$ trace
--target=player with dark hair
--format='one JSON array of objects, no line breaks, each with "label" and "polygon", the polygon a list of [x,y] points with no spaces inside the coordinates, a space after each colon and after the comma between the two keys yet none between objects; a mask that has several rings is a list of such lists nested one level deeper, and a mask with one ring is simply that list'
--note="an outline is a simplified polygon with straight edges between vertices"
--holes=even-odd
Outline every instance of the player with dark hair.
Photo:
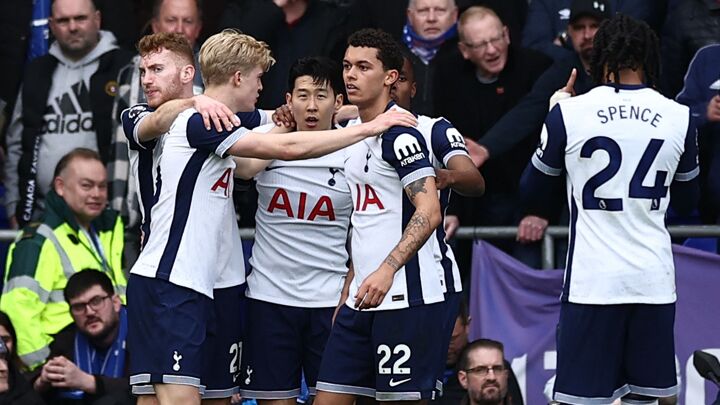
[{"label": "player with dark hair", "polygon": [[[315,385],[322,355],[330,332],[334,310],[337,305],[348,269],[348,255],[346,244],[352,207],[351,193],[344,174],[345,150],[340,150],[319,158],[296,161],[275,160],[271,161],[255,160],[256,164],[239,166],[235,173],[245,178],[255,177],[258,194],[258,208],[256,214],[256,232],[250,264],[252,268],[247,280],[246,332],[244,341],[240,380],[242,398],[255,398],[262,405],[294,404],[301,391],[301,373],[305,376],[310,395],[315,395]],[[290,69],[286,101],[300,131],[332,130],[334,115],[342,104],[344,87],[340,65],[325,57],[311,57],[297,60]],[[258,127],[257,131],[270,130],[274,124]]]},{"label": "player with dark hair", "polygon": [[[343,293],[348,299],[341,302],[323,358],[318,379],[316,405],[353,404],[359,395],[382,401],[423,403],[434,395],[438,368],[446,355],[441,346],[444,338],[443,317],[445,309],[442,281],[443,270],[434,257],[435,241],[430,238],[441,222],[440,206],[428,144],[421,131],[429,131],[426,126],[412,128],[393,127],[379,137],[365,140],[349,147],[345,164],[345,173],[353,198],[351,249],[353,267],[347,277]],[[403,62],[402,48],[386,32],[366,28],[351,35],[343,62],[343,76],[349,100],[358,107],[359,117],[347,126],[366,122],[387,110],[400,109],[391,101],[390,92],[399,75]]]},{"label": "player with dark hair", "polygon": [[557,339],[557,377],[554,388],[554,399],[562,403],[577,404],[611,403],[619,398],[633,404],[656,403],[656,398],[677,394],[673,332],[676,294],[670,238],[663,221],[669,203],[678,212],[691,211],[698,197],[696,131],[688,108],[664,97],[652,88],[657,72],[657,39],[645,24],[619,14],[602,25],[595,37],[592,74],[601,84],[586,94],[559,101],[547,116],[538,148],[524,174],[521,188],[532,209],[539,212],[552,205],[548,198],[554,182],[566,177],[570,212],[569,244]]},{"label": "player with dark hair", "polygon": [[645,84],[649,87],[656,87],[658,80],[660,67],[659,62],[660,53],[658,41],[654,31],[646,23],[624,15],[620,15],[615,18],[602,22],[606,27],[595,34],[593,47],[594,51],[591,56],[590,67],[591,76],[594,82],[598,84],[610,82],[612,77],[620,77],[620,70],[629,69],[633,70],[642,69]]}]

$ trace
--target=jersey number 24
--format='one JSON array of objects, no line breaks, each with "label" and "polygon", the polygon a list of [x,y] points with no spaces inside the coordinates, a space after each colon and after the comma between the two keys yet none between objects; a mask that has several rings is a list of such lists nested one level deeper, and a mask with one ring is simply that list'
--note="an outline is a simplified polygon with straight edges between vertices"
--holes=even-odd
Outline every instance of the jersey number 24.
[{"label": "jersey number 24", "polygon": [[[601,171],[589,178],[582,191],[582,204],[584,209],[589,210],[598,209],[610,211],[623,211],[623,198],[600,198],[595,195],[595,190],[614,177],[620,169],[622,161],[622,150],[616,141],[608,137],[598,136],[589,139],[583,146],[579,155],[583,158],[591,158],[595,151],[602,150],[609,154],[609,162]],[[656,171],[654,185],[649,187],[642,184],[659,152],[665,140],[657,139],[651,139],[646,148],[630,181],[628,193],[629,198],[651,199],[651,210],[657,210],[660,205],[660,200],[666,196],[668,188],[665,184],[668,172],[664,171]]]}]

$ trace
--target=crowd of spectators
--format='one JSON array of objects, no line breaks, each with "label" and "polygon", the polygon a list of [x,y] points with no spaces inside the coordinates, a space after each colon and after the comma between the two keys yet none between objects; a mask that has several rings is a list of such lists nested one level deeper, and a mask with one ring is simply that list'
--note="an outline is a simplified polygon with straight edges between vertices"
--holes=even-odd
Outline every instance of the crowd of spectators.
[{"label": "crowd of spectators", "polygon": [[[5,215],[13,228],[39,218],[55,164],[61,155],[78,146],[97,150],[108,167],[111,207],[121,212],[127,223],[128,242],[138,238],[136,208],[127,179],[127,158],[116,118],[125,106],[144,100],[137,83],[137,57],[131,60],[136,40],[145,33],[169,31],[182,32],[197,50],[205,37],[224,28],[236,28],[268,43],[277,62],[264,77],[258,108],[275,109],[284,102],[285,78],[291,63],[301,56],[324,55],[340,61],[347,36],[361,27],[383,28],[408,48],[418,84],[412,106],[415,113],[448,118],[467,138],[474,160],[489,183],[485,197],[457,199],[452,204],[450,222],[453,226],[494,225],[519,225],[518,243],[496,242],[505,250],[536,266],[537,254],[527,252],[527,243],[537,241],[547,223],[562,223],[562,218],[527,218],[516,198],[518,178],[538,138],[550,95],[565,84],[572,68],[578,69],[573,91],[583,93],[592,86],[586,71],[594,33],[602,20],[618,11],[648,22],[660,36],[664,59],[660,92],[691,106],[701,125],[702,166],[706,192],[697,216],[707,223],[717,222],[718,195],[710,175],[717,150],[715,118],[707,107],[716,77],[709,67],[715,65],[704,57],[684,85],[682,80],[697,50],[720,41],[719,24],[720,4],[713,0],[651,1],[647,0],[577,1],[563,0],[503,1],[461,0],[420,0],[394,2],[335,0],[231,0],[207,2],[186,0],[112,2],[95,0],[91,22],[75,21],[71,34],[66,24],[49,21],[48,55],[29,61],[28,50],[40,31],[31,29],[30,20],[37,18],[39,6],[50,16],[50,2],[12,2],[19,17],[6,20],[9,33],[0,44],[6,71],[0,82],[0,98],[4,107],[2,125],[4,160]],[[253,198],[238,195],[242,225],[253,226]],[[198,74],[195,92],[202,92],[202,81]],[[60,84],[52,78],[76,75]],[[128,261],[136,256],[135,248],[129,248]],[[0,13],[5,19],[12,13]]]},{"label": "crowd of spectators", "polygon": [[[603,20],[620,12],[648,22],[660,39],[663,63],[658,91],[688,106],[699,130],[702,200],[689,222],[720,224],[720,1],[714,0],[456,0],[377,1],[373,0],[54,0],[1,0],[0,24],[4,29],[0,49],[4,67],[0,82],[1,181],[5,211],[0,213],[0,221],[13,230],[40,221],[23,232],[10,254],[0,308],[7,311],[21,334],[33,332],[20,346],[0,344],[0,356],[11,382],[28,366],[45,365],[35,377],[37,391],[47,394],[52,385],[46,374],[50,353],[57,354],[51,340],[89,307],[94,311],[102,306],[87,300],[72,313],[59,311],[76,297],[61,296],[73,268],[94,268],[112,274],[115,288],[124,286],[124,275],[137,255],[140,242],[139,210],[129,175],[128,156],[118,114],[125,108],[145,100],[138,82],[138,57],[134,45],[142,35],[153,32],[182,32],[197,52],[204,38],[224,28],[235,28],[269,44],[277,63],[265,74],[258,108],[274,110],[284,104],[288,72],[293,62],[304,56],[327,56],[341,62],[348,35],[367,26],[386,30],[403,45],[413,66],[416,87],[411,109],[418,114],[447,117],[464,136],[472,159],[486,180],[485,196],[454,198],[449,209],[446,228],[450,238],[459,226],[518,226],[517,240],[493,242],[533,267],[539,265],[539,242],[547,225],[566,222],[564,207],[556,207],[556,215],[536,216],[525,211],[518,197],[518,180],[534,149],[553,93],[562,88],[573,94],[583,94],[593,87],[588,71],[593,38]],[[92,203],[73,197],[86,191],[80,172],[107,176],[108,189]],[[252,226],[256,198],[250,185],[235,195],[241,225]],[[471,392],[474,375],[502,376],[506,366],[499,363],[491,368],[463,367],[458,383]],[[47,254],[48,249],[70,250],[89,245],[90,259],[74,263],[61,253]],[[469,271],[471,243],[458,240],[456,255],[462,270]],[[474,348],[502,359],[502,345],[484,340]],[[108,205],[122,216],[125,230],[118,230],[117,214],[89,212],[94,204]],[[61,157],[79,146],[84,154],[59,165]],[[72,213],[86,213],[88,228],[74,221]],[[119,314],[123,297],[107,294]],[[39,44],[46,54],[31,58],[30,48]],[[0,333],[12,327],[1,312]],[[203,92],[202,78],[196,74],[194,92]],[[117,252],[114,238],[125,239],[123,253]],[[103,379],[95,379],[93,391],[107,388]],[[473,363],[475,351],[459,362]],[[43,327],[29,325],[42,317]]]}]

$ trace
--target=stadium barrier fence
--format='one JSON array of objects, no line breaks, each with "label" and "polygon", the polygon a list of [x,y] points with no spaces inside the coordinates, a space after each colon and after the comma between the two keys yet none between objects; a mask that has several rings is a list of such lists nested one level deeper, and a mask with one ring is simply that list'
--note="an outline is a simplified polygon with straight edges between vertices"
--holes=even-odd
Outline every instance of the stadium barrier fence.
[{"label": "stadium barrier fence", "polygon": [[[506,239],[515,238],[517,231],[517,227],[511,226],[501,226],[497,227],[459,227],[455,237],[459,239]],[[551,226],[546,229],[542,242],[542,269],[549,269],[554,268],[555,258],[555,249],[556,239],[561,238],[567,238],[569,229],[565,226]],[[668,227],[669,232],[672,237],[720,237],[720,225],[674,225]],[[0,230],[0,242],[10,242],[14,240],[18,231],[10,230]],[[242,239],[254,239],[255,230],[252,228],[240,228],[240,234]]]}]

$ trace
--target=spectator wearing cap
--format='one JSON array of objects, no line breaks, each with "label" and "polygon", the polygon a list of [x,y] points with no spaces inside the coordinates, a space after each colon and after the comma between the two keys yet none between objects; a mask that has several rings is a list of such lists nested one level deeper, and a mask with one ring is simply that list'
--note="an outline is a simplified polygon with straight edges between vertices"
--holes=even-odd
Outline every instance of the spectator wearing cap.
[{"label": "spectator wearing cap", "polygon": [[0,405],[45,405],[41,397],[34,391],[17,366],[11,359],[11,351],[2,339],[0,339]]},{"label": "spectator wearing cap", "polygon": [[[570,7],[572,11],[568,21],[567,30],[574,51],[569,57],[557,61],[540,76],[533,86],[531,91],[525,96],[478,140],[473,158],[480,167],[489,160],[508,159],[510,151],[518,145],[529,140],[535,143],[539,140],[540,129],[548,111],[549,101],[555,91],[565,86],[569,86],[569,91],[580,95],[591,89],[593,84],[588,72],[594,37],[602,21],[610,16],[609,0],[573,0]],[[523,244],[533,244],[528,248],[518,248],[514,255],[529,266],[536,267],[540,265],[539,248],[535,242],[539,241],[550,220],[554,222],[558,218],[543,218],[532,215],[526,215],[519,221],[517,240]],[[571,83],[567,83],[574,70],[576,75]],[[563,211],[560,205],[557,209],[558,214]],[[556,190],[562,196],[563,190]]]},{"label": "spectator wearing cap", "polygon": [[645,21],[658,30],[664,18],[665,1],[651,0],[613,0],[605,1],[587,0],[583,1],[561,0],[534,0],[530,2],[525,28],[523,32],[522,41],[523,46],[538,50],[558,61],[573,54],[574,48],[568,29],[571,20],[579,17],[578,10],[589,14],[593,13],[597,15],[612,15],[616,13],[622,13]]},{"label": "spectator wearing cap", "polygon": [[[435,113],[451,121],[466,138],[466,143],[471,154],[478,148],[476,143],[504,114],[515,106],[531,89],[536,80],[552,63],[551,59],[540,52],[517,46],[511,41],[508,28],[492,9],[482,6],[473,6],[462,12],[458,24],[459,42],[458,46],[460,53],[438,61],[435,79]],[[485,195],[478,198],[455,196],[451,200],[446,222],[456,221],[463,226],[495,226],[515,224],[519,221],[517,187],[522,170],[537,144],[529,137],[511,149],[507,159],[493,160],[482,168],[487,190]],[[462,270],[469,268],[469,260],[472,241],[461,240],[455,253]],[[505,243],[501,247],[510,253],[511,243]]]}]

